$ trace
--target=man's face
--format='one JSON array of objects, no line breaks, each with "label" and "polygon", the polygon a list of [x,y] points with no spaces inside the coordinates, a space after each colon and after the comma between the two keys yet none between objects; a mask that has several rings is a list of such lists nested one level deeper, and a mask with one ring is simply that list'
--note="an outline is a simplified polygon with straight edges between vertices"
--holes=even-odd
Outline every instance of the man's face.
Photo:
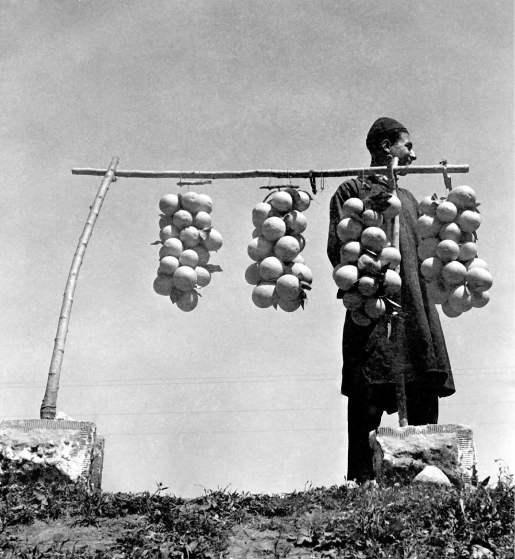
[{"label": "man's face", "polygon": [[410,165],[412,161],[416,160],[416,156],[414,151],[412,145],[409,134],[401,132],[396,142],[392,145],[390,149],[390,153],[393,157],[397,157],[399,161],[397,165]]}]

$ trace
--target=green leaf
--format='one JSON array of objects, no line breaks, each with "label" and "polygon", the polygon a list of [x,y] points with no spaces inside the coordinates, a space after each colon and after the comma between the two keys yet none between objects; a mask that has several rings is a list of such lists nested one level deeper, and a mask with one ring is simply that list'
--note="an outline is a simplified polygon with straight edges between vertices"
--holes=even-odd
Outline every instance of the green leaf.
[{"label": "green leaf", "polygon": [[308,290],[309,292],[312,288],[312,287],[308,282],[304,281],[300,281],[300,284],[303,290]]},{"label": "green leaf", "polygon": [[389,200],[392,196],[392,194],[384,192],[380,192],[366,198],[364,201],[365,206],[374,210],[378,212],[383,212],[388,209],[390,205]]},{"label": "green leaf", "polygon": [[294,206],[299,204],[301,203],[301,199],[299,193],[294,189],[289,187],[284,190],[291,196],[293,200]]},{"label": "green leaf", "polygon": [[159,240],[160,241],[155,241],[149,244],[151,245],[153,245],[151,246],[162,244],[160,245],[164,244]]},{"label": "green leaf", "polygon": [[211,273],[217,272],[221,272],[223,271],[219,265],[209,264],[202,266]]},{"label": "green leaf", "polygon": [[263,202],[267,202],[267,200],[277,191],[270,191],[263,200]]}]

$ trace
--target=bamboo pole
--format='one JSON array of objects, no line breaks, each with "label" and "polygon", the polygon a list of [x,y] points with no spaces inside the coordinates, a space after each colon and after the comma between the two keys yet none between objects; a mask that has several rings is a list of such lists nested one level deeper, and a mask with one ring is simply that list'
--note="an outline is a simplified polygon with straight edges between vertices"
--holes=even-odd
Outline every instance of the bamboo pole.
[{"label": "bamboo pole", "polygon": [[[398,364],[394,364],[395,371],[396,393],[399,423],[400,427],[408,427],[406,394],[404,372]],[[398,158],[390,156],[389,163],[389,181],[391,190],[398,198],[397,182],[394,170],[397,166]],[[395,248],[400,251],[400,213],[392,219],[392,243]],[[398,354],[400,354],[399,347],[401,343],[399,339],[399,323],[400,319],[397,315],[392,322],[392,337]]]},{"label": "bamboo pole", "polygon": [[[156,171],[124,170],[116,171],[116,177],[135,178],[210,179],[212,180],[221,179],[278,178],[288,179],[299,178],[306,178],[358,176],[373,174],[389,174],[389,167],[367,167],[326,170],[271,170],[237,171]],[[412,174],[468,173],[469,165],[437,165],[435,166],[395,166],[392,170],[399,173]],[[72,168],[72,175],[87,175],[102,176],[106,174],[106,169],[84,168]]]},{"label": "bamboo pole", "polygon": [[80,238],[72,263],[65,289],[51,361],[46,388],[40,411],[40,419],[54,419],[56,414],[56,406],[60,375],[68,329],[68,325],[78,276],[89,240],[92,234],[95,223],[110,185],[115,178],[115,172],[119,161],[119,157],[114,157],[109,167],[104,173],[104,178],[101,183],[90,211],[83,231]]}]

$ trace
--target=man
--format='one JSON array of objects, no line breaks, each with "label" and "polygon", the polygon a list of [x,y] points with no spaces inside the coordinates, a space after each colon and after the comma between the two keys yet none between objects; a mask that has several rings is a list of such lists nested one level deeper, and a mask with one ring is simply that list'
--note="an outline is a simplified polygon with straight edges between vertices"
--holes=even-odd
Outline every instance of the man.
[{"label": "man", "polygon": [[[400,268],[402,286],[398,302],[401,306],[400,316],[394,329],[389,329],[386,319],[375,320],[368,326],[359,326],[351,320],[350,312],[346,313],[342,345],[343,354],[342,393],[348,397],[348,479],[360,482],[373,478],[372,453],[369,444],[369,432],[378,428],[384,411],[390,414],[397,410],[395,383],[395,368],[402,369],[406,384],[407,412],[409,425],[437,424],[438,420],[438,398],[451,395],[455,392],[450,363],[438,314],[434,304],[429,302],[424,280],[419,271],[420,264],[417,253],[419,238],[415,228],[419,214],[418,203],[407,189],[398,188],[398,196],[402,204],[400,216],[400,250],[402,258]],[[387,166],[389,156],[397,157],[400,165],[410,165],[416,158],[408,131],[403,125],[393,119],[382,117],[374,123],[367,136],[366,144],[371,156],[371,167]],[[375,193],[389,192],[388,178],[381,175],[372,175],[365,178],[352,179],[339,186],[330,202],[330,221],[327,253],[334,268],[340,261],[340,249],[343,244],[337,235],[337,225],[342,220],[341,209],[346,199],[353,197],[363,199]],[[340,289],[337,297],[343,297]]]}]

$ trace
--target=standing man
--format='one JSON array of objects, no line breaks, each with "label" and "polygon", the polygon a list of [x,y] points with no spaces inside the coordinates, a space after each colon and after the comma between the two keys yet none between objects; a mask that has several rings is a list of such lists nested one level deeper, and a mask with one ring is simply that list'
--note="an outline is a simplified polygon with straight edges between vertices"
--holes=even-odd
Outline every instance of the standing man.
[{"label": "standing man", "polygon": [[[438,398],[448,396],[455,392],[451,368],[437,310],[428,300],[425,282],[420,272],[417,248],[420,241],[415,227],[420,214],[417,201],[408,189],[398,188],[398,196],[402,204],[400,216],[400,248],[401,258],[400,273],[402,284],[400,295],[401,317],[396,328],[392,330],[396,339],[392,339],[386,320],[373,320],[369,326],[360,326],[353,322],[349,311],[346,315],[342,340],[343,360],[341,392],[348,397],[348,466],[347,479],[361,482],[374,478],[371,450],[369,444],[369,432],[378,428],[384,411],[390,414],[397,410],[395,381],[395,368],[401,368],[405,376],[408,423],[412,425],[436,424],[438,420]],[[397,157],[400,165],[410,165],[416,158],[408,131],[402,124],[390,118],[382,117],[373,124],[367,136],[366,145],[371,155],[371,167],[387,166],[389,156]],[[337,225],[343,218],[341,211],[344,202],[353,196],[362,199],[380,192],[390,192],[388,177],[380,175],[372,175],[362,179],[352,179],[340,185],[331,199],[329,231],[327,253],[334,268],[340,263],[340,249],[343,244],[337,235]],[[343,297],[340,289],[337,298]]]}]

